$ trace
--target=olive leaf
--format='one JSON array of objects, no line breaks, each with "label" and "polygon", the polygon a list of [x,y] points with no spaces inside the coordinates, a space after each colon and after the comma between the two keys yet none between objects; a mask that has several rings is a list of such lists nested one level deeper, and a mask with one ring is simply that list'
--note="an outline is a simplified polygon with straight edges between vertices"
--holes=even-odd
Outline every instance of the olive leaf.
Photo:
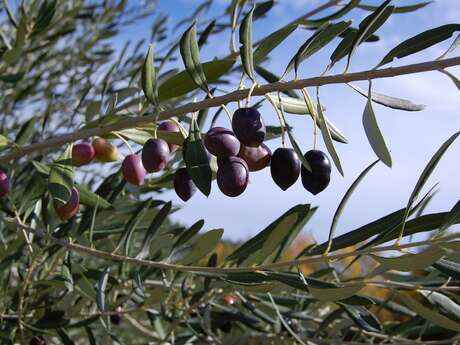
[{"label": "olive leaf", "polygon": [[158,106],[159,102],[157,86],[156,81],[156,74],[154,64],[154,49],[153,45],[150,45],[145,59],[142,67],[141,82],[142,88],[145,96],[152,105]]},{"label": "olive leaf", "polygon": [[48,189],[54,201],[62,205],[66,204],[70,199],[72,194],[72,190],[74,183],[74,169],[72,165],[72,145],[68,145],[65,151],[52,163],[49,174],[48,183]]},{"label": "olive leaf", "polygon": [[418,52],[428,48],[451,37],[453,33],[460,30],[460,24],[448,24],[436,28],[425,31],[402,42],[385,55],[385,56],[377,66],[379,67],[393,61],[393,59],[398,58],[399,59]]},{"label": "olive leaf", "polygon": [[105,302],[105,292],[109,275],[109,268],[107,268],[102,272],[101,272],[98,285],[96,297],[96,301],[98,308],[100,312],[104,312],[106,311]]},{"label": "olive leaf", "polygon": [[[394,13],[405,13],[415,11],[424,7],[432,3],[434,1],[425,1],[427,2],[423,2],[416,4],[405,6],[398,6],[394,8]],[[374,11],[379,7],[366,4],[360,3],[357,7],[364,10],[370,11]]]},{"label": "olive leaf", "polygon": [[[411,101],[382,94],[373,91],[371,94],[371,98],[373,102],[377,103],[390,108],[395,109],[407,111],[420,111],[425,109],[425,105],[421,105],[412,103]],[[363,96],[368,98],[368,92],[365,90],[355,85],[348,83],[347,85],[349,86]]]},{"label": "olive leaf", "polygon": [[185,32],[182,36],[180,42],[180,52],[185,66],[187,71],[192,79],[196,85],[206,92],[209,92],[209,88],[207,82],[206,76],[203,70],[200,60],[199,51],[199,47],[197,41],[196,22],[193,23]]},{"label": "olive leaf", "polygon": [[240,48],[240,54],[243,68],[247,76],[255,83],[254,68],[253,50],[252,33],[252,22],[254,10],[254,6],[246,15],[243,20],[240,26],[239,34]]},{"label": "olive leaf", "polygon": [[212,172],[204,145],[201,138],[201,134],[195,116],[193,116],[188,136],[186,140],[186,145],[185,162],[187,170],[192,180],[197,187],[204,195],[209,196],[211,190]]},{"label": "olive leaf", "polygon": [[402,222],[402,226],[400,232],[400,238],[404,233],[407,218],[409,215],[410,210],[426,182],[434,170],[444,154],[450,146],[457,138],[460,134],[460,131],[454,134],[448,139],[446,140],[432,157],[429,162],[424,169],[417,182],[409,198],[405,211]]},{"label": "olive leaf", "polygon": [[369,82],[368,96],[368,100],[365,107],[362,120],[364,129],[369,142],[373,150],[377,156],[383,163],[389,167],[393,166],[392,165],[392,160],[391,156],[377,122],[375,114],[372,105],[372,101],[371,82]]},{"label": "olive leaf", "polygon": [[274,32],[259,42],[253,54],[253,60],[256,64],[260,62],[265,58],[266,58],[268,54],[286,39],[291,33],[295,31],[298,26],[297,24],[293,24],[282,28]]}]

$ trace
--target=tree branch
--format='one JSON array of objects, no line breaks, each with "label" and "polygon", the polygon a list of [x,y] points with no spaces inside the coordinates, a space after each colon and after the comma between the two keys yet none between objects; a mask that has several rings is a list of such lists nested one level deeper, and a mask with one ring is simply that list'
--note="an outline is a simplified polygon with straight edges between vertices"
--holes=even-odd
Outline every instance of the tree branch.
[{"label": "tree branch", "polygon": [[[278,82],[262,85],[254,89],[252,96],[261,96],[273,92],[297,89],[301,89],[305,87],[347,83],[354,81],[394,77],[404,75],[437,70],[448,67],[460,65],[460,57],[448,58],[450,59],[428,61],[421,63],[375,70],[368,70],[359,72],[315,77],[285,82]],[[28,155],[34,152],[48,150],[82,139],[95,136],[103,136],[115,131],[135,127],[139,125],[154,121],[157,115],[153,115],[136,117],[128,117],[121,120],[114,124],[95,128],[86,129],[48,139],[42,142],[29,145],[24,147],[18,148],[11,152],[0,156],[0,164]],[[198,102],[194,102],[166,111],[160,113],[159,118],[163,120],[208,108],[221,106],[221,105],[242,100],[248,96],[249,89],[237,90],[227,94]]]},{"label": "tree branch", "polygon": [[54,244],[70,250],[86,254],[103,259],[113,261],[131,263],[137,265],[153,267],[163,269],[185,272],[202,272],[222,274],[228,273],[245,272],[252,272],[276,269],[286,267],[296,266],[304,264],[339,260],[348,257],[388,251],[398,251],[404,249],[430,245],[446,243],[451,240],[460,238],[460,233],[454,234],[440,238],[427,240],[404,244],[381,246],[343,253],[323,255],[315,255],[295,260],[281,261],[273,263],[247,267],[231,267],[227,268],[200,266],[187,266],[134,258],[116,254],[114,254],[91,248],[62,239],[58,239],[47,233],[21,224],[14,220],[3,219],[14,224],[18,227],[27,231]]}]

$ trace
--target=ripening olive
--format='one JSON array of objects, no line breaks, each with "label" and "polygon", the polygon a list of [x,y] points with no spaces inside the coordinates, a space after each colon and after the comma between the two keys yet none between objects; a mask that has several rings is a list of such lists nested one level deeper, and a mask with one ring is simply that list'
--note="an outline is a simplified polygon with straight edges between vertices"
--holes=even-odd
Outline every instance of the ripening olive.
[{"label": "ripening olive", "polygon": [[35,336],[31,339],[30,344],[31,345],[46,345],[46,342],[44,338],[40,336]]},{"label": "ripening olive", "polygon": [[116,147],[107,140],[103,138],[97,138],[93,141],[92,145],[95,151],[95,156],[97,160],[104,162],[110,162],[118,160],[118,151]]},{"label": "ripening olive", "polygon": [[208,151],[212,154],[219,158],[222,158],[232,156],[236,156],[240,149],[240,143],[231,130],[221,127],[214,127],[209,130],[206,135],[204,141],[205,146]]},{"label": "ripening olive", "polygon": [[146,171],[144,167],[140,156],[136,154],[127,155],[123,161],[121,169],[124,177],[128,182],[134,185],[139,186],[144,182],[145,174],[146,176]]},{"label": "ripening olive", "polygon": [[300,161],[298,156],[295,151],[291,148],[279,148],[275,150],[272,156],[270,165],[271,174],[274,181],[282,190],[286,190],[296,182],[300,174]]},{"label": "ripening olive", "polygon": [[196,187],[193,182],[186,169],[187,168],[181,168],[176,171],[174,178],[174,188],[177,195],[184,201],[188,201],[193,195],[196,191]]},{"label": "ripening olive", "polygon": [[110,319],[111,323],[115,325],[119,325],[121,322],[123,315],[123,310],[121,306],[119,306],[115,309],[115,313],[114,313],[110,315]]},{"label": "ripening olive", "polygon": [[54,204],[54,208],[56,212],[56,213],[62,221],[68,220],[69,219],[76,215],[77,212],[79,207],[80,201],[80,196],[78,191],[74,186],[72,189],[70,198],[66,204],[62,205],[58,205],[57,201]]},{"label": "ripening olive", "polygon": [[254,108],[241,108],[237,109],[233,115],[232,122],[232,127],[233,131],[240,142],[244,145],[252,147],[257,147],[262,144],[265,137],[266,131],[265,125],[262,117],[258,110]]},{"label": "ripening olive", "polygon": [[[162,131],[171,132],[180,132],[180,130],[177,124],[174,122],[170,120],[168,120],[161,122],[158,126],[158,130]],[[168,146],[171,153],[175,151],[179,145],[168,143]]]},{"label": "ripening olive", "polygon": [[219,189],[226,195],[230,197],[235,197],[243,193],[248,185],[249,179],[249,171],[248,167],[246,163],[242,158],[238,157],[228,157],[221,163],[218,169],[217,174],[217,181]]},{"label": "ripening olive", "polygon": [[302,164],[301,171],[301,175],[302,183],[305,189],[315,195],[319,193],[325,189],[328,185],[330,181],[331,165],[329,160],[326,154],[319,150],[311,150],[306,152],[304,156],[306,160],[309,164],[311,168],[312,172],[308,171]]},{"label": "ripening olive", "polygon": [[142,162],[147,172],[157,172],[165,168],[169,160],[169,156],[170,152],[168,144],[165,140],[161,139],[150,139],[145,142],[142,151]]},{"label": "ripening olive", "polygon": [[81,143],[73,145],[72,152],[72,164],[77,167],[80,166],[88,164],[93,160],[96,154],[94,147],[90,144],[88,143]]},{"label": "ripening olive", "polygon": [[262,169],[266,167],[270,164],[271,156],[272,154],[270,149],[263,142],[260,146],[256,147],[250,147],[242,145],[240,150],[238,156],[244,159],[247,164],[250,172],[257,171]]}]

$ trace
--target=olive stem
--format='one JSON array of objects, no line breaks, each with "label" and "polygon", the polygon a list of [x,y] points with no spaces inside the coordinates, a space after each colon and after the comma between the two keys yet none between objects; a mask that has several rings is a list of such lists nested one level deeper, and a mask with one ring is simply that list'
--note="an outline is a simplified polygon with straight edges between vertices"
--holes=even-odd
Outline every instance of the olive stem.
[{"label": "olive stem", "polygon": [[0,216],[2,220],[14,224],[18,227],[36,235],[37,236],[69,250],[87,254],[104,259],[119,262],[133,263],[137,265],[153,267],[184,272],[200,272],[221,273],[252,272],[270,270],[309,263],[340,260],[344,258],[396,250],[439,244],[444,244],[455,239],[460,238],[460,233],[453,234],[440,238],[434,240],[432,239],[397,245],[389,245],[372,247],[350,252],[345,252],[325,255],[320,254],[293,260],[279,261],[274,263],[243,267],[224,267],[191,266],[172,264],[135,258],[107,252],[91,248],[63,239],[57,238],[41,230],[35,229],[19,223],[14,219]]},{"label": "olive stem", "polygon": [[[100,127],[88,128],[62,135],[53,137],[43,141],[22,147],[0,156],[0,164],[14,159],[19,158],[37,151],[48,151],[53,148],[56,148],[68,143],[94,136],[102,136],[112,132],[128,128],[133,128],[141,124],[153,122],[157,116],[163,120],[212,107],[219,107],[225,104],[238,101],[247,97],[249,89],[242,89],[220,96],[198,102],[192,102],[179,107],[156,114],[139,117],[129,117],[112,124]],[[253,96],[261,96],[273,92],[300,89],[311,86],[317,86],[348,83],[354,81],[366,80],[392,77],[438,70],[448,67],[460,65],[460,56],[441,60],[435,60],[414,64],[375,70],[369,70],[345,74],[332,75],[295,80],[287,82],[278,82],[261,85],[253,92]]]},{"label": "olive stem", "polygon": [[134,154],[134,151],[128,141],[122,137],[119,133],[115,132],[112,133],[119,138],[128,148],[131,154]]}]

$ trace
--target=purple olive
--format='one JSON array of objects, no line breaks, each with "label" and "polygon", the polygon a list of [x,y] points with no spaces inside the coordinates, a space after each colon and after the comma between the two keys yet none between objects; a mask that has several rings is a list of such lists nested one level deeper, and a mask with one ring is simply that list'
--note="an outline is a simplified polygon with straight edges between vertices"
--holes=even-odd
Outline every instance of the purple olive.
[{"label": "purple olive", "polygon": [[121,170],[124,177],[128,182],[134,185],[139,186],[144,182],[145,174],[146,176],[146,171],[144,167],[140,156],[136,154],[131,154],[126,156],[122,164]]},{"label": "purple olive", "polygon": [[75,144],[72,149],[72,164],[77,167],[85,165],[91,162],[94,158],[96,154],[94,147],[91,144],[87,143],[78,143],[80,144]]},{"label": "purple olive", "polygon": [[[168,120],[161,122],[158,126],[158,130],[162,131],[171,132],[180,132],[180,130],[177,124],[174,122],[170,120]],[[175,151],[179,145],[168,143],[168,146],[171,153]]]},{"label": "purple olive", "polygon": [[247,164],[250,172],[257,171],[262,169],[268,166],[270,162],[272,153],[270,149],[266,145],[262,143],[259,147],[250,147],[242,145],[240,150],[238,156],[244,159]]},{"label": "purple olive", "polygon": [[233,115],[232,122],[232,129],[236,136],[243,145],[253,147],[257,147],[262,144],[265,137],[266,131],[265,125],[262,117],[258,110],[254,108],[241,108],[237,109]]},{"label": "purple olive", "polygon": [[187,168],[181,168],[176,171],[174,178],[174,188],[177,195],[184,201],[188,201],[193,195],[196,191],[196,187],[193,182],[186,169]]},{"label": "purple olive", "polygon": [[71,196],[67,203],[63,205],[59,205],[56,201],[54,204],[54,206],[56,213],[62,221],[68,220],[77,214],[80,203],[80,198],[79,191],[74,187],[73,187],[71,192]]},{"label": "purple olive", "polygon": [[315,195],[319,193],[325,189],[328,185],[330,181],[331,167],[330,161],[325,153],[319,150],[311,150],[306,152],[304,156],[306,160],[309,164],[311,168],[312,172],[308,171],[302,164],[301,171],[301,175],[302,183],[305,189]]},{"label": "purple olive", "polygon": [[142,151],[142,162],[144,166],[146,171],[150,173],[153,172],[157,172],[165,168],[169,160],[169,156],[170,152],[168,144],[165,140],[161,139],[149,139],[144,145]]},{"label": "purple olive", "polygon": [[277,148],[273,154],[271,160],[271,166],[270,168],[272,177],[275,182],[282,190],[286,190],[296,182],[300,174],[300,161],[298,156],[295,151],[291,148]]},{"label": "purple olive", "polygon": [[244,192],[248,184],[249,180],[249,169],[246,163],[242,158],[238,157],[228,157],[221,163],[217,172],[217,182],[220,190],[226,195],[230,197],[234,197],[238,196]]},{"label": "purple olive", "polygon": [[0,198],[3,197],[9,193],[9,181],[8,177],[6,173],[0,170]]},{"label": "purple olive", "polygon": [[236,156],[240,149],[240,143],[231,130],[221,127],[214,127],[209,130],[206,135],[204,141],[205,146],[209,152],[217,157],[225,157]]}]

